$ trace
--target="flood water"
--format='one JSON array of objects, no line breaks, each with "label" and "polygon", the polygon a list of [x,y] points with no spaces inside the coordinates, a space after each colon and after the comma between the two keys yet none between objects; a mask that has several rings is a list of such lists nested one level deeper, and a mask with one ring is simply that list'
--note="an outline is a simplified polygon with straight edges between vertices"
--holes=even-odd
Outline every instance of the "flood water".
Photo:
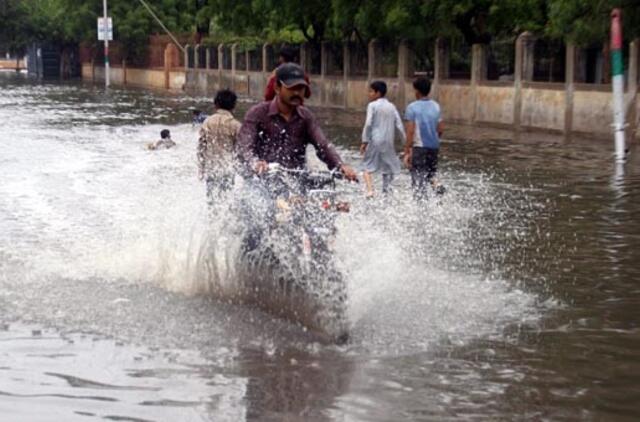
[{"label": "flood water", "polygon": [[[441,153],[441,179],[449,191],[442,200],[418,207],[409,199],[407,174],[398,177],[393,198],[364,201],[362,186],[342,184],[343,196],[352,201],[351,213],[339,216],[336,254],[348,285],[351,340],[344,346],[324,346],[307,330],[247,306],[227,303],[207,294],[211,276],[199,266],[210,242],[228,235],[211,229],[203,186],[197,179],[195,152],[197,133],[190,123],[189,105],[207,105],[208,99],[115,88],[110,90],[77,83],[35,83],[12,73],[0,74],[0,421],[364,421],[497,420],[638,420],[640,414],[640,164],[633,154],[623,177],[615,177],[611,142],[575,139],[569,143],[549,136],[529,134],[513,140],[512,134],[467,128],[448,131]],[[357,145],[362,115],[318,110],[321,122],[347,161],[358,164]],[[178,145],[174,150],[151,152],[144,149],[167,126]]]}]

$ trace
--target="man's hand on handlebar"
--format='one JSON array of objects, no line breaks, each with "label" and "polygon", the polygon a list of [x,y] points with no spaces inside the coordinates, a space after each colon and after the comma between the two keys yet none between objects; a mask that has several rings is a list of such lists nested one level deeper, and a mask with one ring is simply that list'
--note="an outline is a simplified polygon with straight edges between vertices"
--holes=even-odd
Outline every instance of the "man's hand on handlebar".
[{"label": "man's hand on handlebar", "polygon": [[269,164],[265,161],[263,160],[259,160],[255,165],[255,170],[257,174],[262,174],[267,172],[269,168]]},{"label": "man's hand on handlebar", "polygon": [[358,179],[356,171],[350,166],[345,164],[343,164],[338,168],[348,181],[358,182]]},{"label": "man's hand on handlebar", "polygon": [[[350,166],[345,164],[341,164],[337,169],[347,180],[355,182],[359,182],[356,171]],[[269,172],[272,167],[281,168],[278,164],[273,163],[269,164],[269,163],[263,160],[259,160],[254,164],[254,169],[257,174],[263,174]],[[293,169],[286,169],[285,167],[284,171],[295,172],[301,172],[301,170]]]}]

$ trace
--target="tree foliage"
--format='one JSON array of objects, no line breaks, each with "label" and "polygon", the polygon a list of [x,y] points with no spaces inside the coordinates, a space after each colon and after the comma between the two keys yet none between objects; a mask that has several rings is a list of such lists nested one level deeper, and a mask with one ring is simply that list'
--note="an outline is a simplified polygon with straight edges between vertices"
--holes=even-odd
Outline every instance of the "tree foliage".
[{"label": "tree foliage", "polygon": [[0,0],[0,46],[11,53],[19,54],[23,54],[28,42],[30,29],[27,24],[28,19],[27,12],[22,3],[18,0]]},{"label": "tree foliage", "polygon": [[[171,31],[178,33],[188,33],[218,41],[242,41],[249,44],[267,41],[309,42],[317,44],[326,40],[356,39],[363,43],[374,38],[395,40],[410,39],[418,42],[432,40],[439,36],[462,39],[468,44],[489,42],[496,37],[510,37],[527,30],[556,39],[568,39],[581,44],[607,39],[610,10],[615,7],[623,8],[624,30],[628,37],[640,36],[640,5],[638,0],[315,0],[146,0]],[[23,50],[28,42],[36,40],[49,40],[61,43],[96,42],[96,18],[102,15],[102,0],[0,0],[0,45],[12,50]],[[138,55],[146,45],[148,35],[162,31],[139,0],[109,0],[109,14],[114,18],[114,35],[121,45],[125,55]]]},{"label": "tree foliage", "polygon": [[[30,41],[50,41],[64,45],[72,43],[87,42],[91,44],[97,43],[96,22],[97,18],[103,16],[103,0],[0,0],[0,44],[13,51],[23,50]],[[119,41],[125,56],[138,56],[146,46],[150,34],[161,32],[161,28],[138,0],[108,0],[108,12],[114,22],[114,38]],[[167,27],[178,33],[190,33],[203,28],[207,31],[210,18],[207,19],[206,0],[146,0]]]},{"label": "tree foliage", "polygon": [[625,36],[629,39],[640,36],[640,2],[636,0],[548,0],[549,21],[546,30],[547,35],[553,38],[563,38],[574,42],[581,46],[597,42],[602,42],[608,38],[610,23],[610,13],[615,8],[621,8]]}]

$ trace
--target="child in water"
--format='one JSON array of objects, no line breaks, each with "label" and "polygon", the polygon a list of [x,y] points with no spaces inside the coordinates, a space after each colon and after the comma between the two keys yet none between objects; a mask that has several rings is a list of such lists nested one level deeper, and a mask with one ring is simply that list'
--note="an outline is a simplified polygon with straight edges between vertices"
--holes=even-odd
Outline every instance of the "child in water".
[{"label": "child in water", "polygon": [[160,133],[161,139],[153,143],[148,144],[147,147],[150,150],[169,149],[175,146],[176,144],[171,138],[170,131],[167,129],[163,129]]}]

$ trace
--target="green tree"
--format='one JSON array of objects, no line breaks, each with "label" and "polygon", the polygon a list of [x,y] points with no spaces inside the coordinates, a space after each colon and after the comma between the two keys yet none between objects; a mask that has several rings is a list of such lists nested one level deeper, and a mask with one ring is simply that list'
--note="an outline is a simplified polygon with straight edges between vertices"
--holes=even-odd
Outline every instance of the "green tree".
[{"label": "green tree", "polygon": [[19,0],[0,0],[0,47],[12,54],[23,55],[29,41],[30,24],[29,20],[29,16],[23,2]]},{"label": "green tree", "polygon": [[387,38],[421,40],[434,39],[439,36],[451,37],[456,36],[463,37],[468,44],[489,42],[493,36],[511,35],[524,30],[540,31],[544,26],[546,14],[546,0],[434,0],[426,2],[419,0],[391,0],[369,1],[333,0],[334,20],[337,26],[347,32],[357,32],[367,39],[380,37]]},{"label": "green tree", "polygon": [[629,39],[640,35],[640,5],[637,0],[548,0],[548,7],[549,21],[546,31],[547,35],[556,38],[568,39],[580,45],[586,45],[598,42],[604,42],[608,39],[610,24],[610,13],[616,7],[622,9],[623,29],[625,37]]},{"label": "green tree", "polygon": [[[109,7],[108,14],[112,17],[114,24],[114,39],[119,43],[123,57],[132,63],[136,64],[144,60],[148,43],[148,37],[155,33],[162,33],[163,31],[139,0],[109,0]],[[162,21],[174,33],[192,33],[199,28],[203,31],[207,30],[209,18],[202,17],[211,11],[206,10],[206,2],[202,0],[147,0],[147,3]],[[103,16],[103,0],[46,0],[50,2],[56,1],[60,3],[59,11],[67,18],[64,24],[66,34],[70,34],[77,42],[84,42],[97,47],[96,18]]]},{"label": "green tree", "polygon": [[[220,41],[230,40],[236,37],[260,38],[273,41],[280,35],[283,41],[289,41],[293,39],[302,39],[317,44],[326,39],[332,14],[332,8],[327,6],[326,2],[318,0],[209,0],[208,9],[212,14],[214,38]],[[295,35],[298,31],[300,36]]]}]

